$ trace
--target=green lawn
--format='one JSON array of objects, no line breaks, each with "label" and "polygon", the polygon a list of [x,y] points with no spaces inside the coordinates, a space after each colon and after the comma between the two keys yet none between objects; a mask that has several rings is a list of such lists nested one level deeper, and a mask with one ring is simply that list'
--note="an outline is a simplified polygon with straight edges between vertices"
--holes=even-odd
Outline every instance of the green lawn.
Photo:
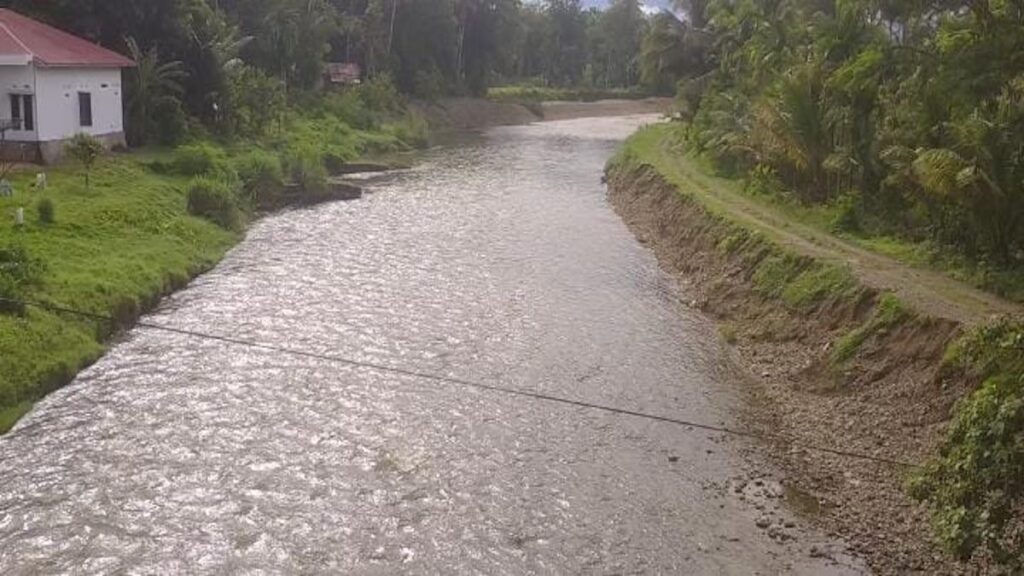
[{"label": "green lawn", "polygon": [[[44,266],[39,282],[27,290],[26,297],[102,314],[129,315],[143,307],[145,303],[215,264],[229,247],[238,240],[238,235],[186,213],[185,178],[153,174],[131,155],[104,159],[94,170],[90,188],[86,188],[80,170],[69,166],[48,171],[49,187],[42,193],[31,188],[36,170],[20,172],[12,177],[16,192],[14,198],[0,198],[0,246],[21,246]],[[0,432],[5,431],[45,393],[66,383],[78,370],[97,359],[104,350],[102,342],[109,329],[91,321],[29,308],[23,316],[0,314]],[[57,211],[54,224],[40,223],[36,206],[43,197],[52,200]],[[18,207],[25,207],[25,226],[16,228],[13,215]]]}]

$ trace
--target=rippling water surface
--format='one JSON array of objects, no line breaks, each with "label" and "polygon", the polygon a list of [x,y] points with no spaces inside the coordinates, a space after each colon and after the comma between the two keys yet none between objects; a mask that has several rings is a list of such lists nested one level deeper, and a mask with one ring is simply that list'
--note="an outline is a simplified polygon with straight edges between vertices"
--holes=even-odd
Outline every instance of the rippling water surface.
[{"label": "rippling water surface", "polygon": [[[61,573],[688,573],[735,574],[838,571],[794,546],[778,546],[753,525],[756,512],[722,488],[743,466],[736,444],[673,425],[512,397],[337,363],[137,328],[70,386],[46,398],[0,445],[0,574]],[[737,380],[710,322],[679,304],[676,288],[608,206],[599,176],[618,142],[649,117],[569,121],[493,130],[465,144],[433,150],[417,168],[370,184],[371,194],[359,201],[286,212],[260,221],[220,266],[171,298],[146,320],[155,323],[706,422],[730,422],[740,399]]]}]

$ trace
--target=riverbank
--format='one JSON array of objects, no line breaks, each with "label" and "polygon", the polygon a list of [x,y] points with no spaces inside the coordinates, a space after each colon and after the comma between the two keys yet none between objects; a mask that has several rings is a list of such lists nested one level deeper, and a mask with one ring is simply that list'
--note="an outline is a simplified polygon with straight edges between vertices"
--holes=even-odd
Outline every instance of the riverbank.
[{"label": "riverbank", "polygon": [[959,352],[978,339],[974,327],[991,325],[993,316],[1019,313],[1018,306],[933,272],[911,268],[798,222],[742,193],[734,183],[709,176],[672,140],[670,126],[650,128],[634,137],[609,167],[610,200],[632,230],[655,251],[664,267],[679,276],[692,304],[718,321],[722,338],[732,345],[748,369],[756,398],[749,415],[751,425],[794,440],[794,444],[776,444],[773,456],[784,466],[791,486],[811,495],[812,516],[852,545],[879,573],[952,573],[986,569],[986,555],[979,551],[972,563],[959,564],[932,543],[934,522],[940,523],[955,502],[931,493],[932,515],[908,496],[903,487],[920,471],[888,464],[858,461],[796,448],[796,444],[828,446],[916,464],[932,463],[940,451],[964,455],[965,443],[946,434],[957,403],[998,378],[991,367],[979,370]]},{"label": "riverbank", "polygon": [[[10,175],[15,196],[0,200],[0,297],[37,301],[117,319],[116,325],[30,307],[6,306],[0,316],[0,433],[6,432],[42,397],[67,383],[104,353],[106,341],[168,295],[216,264],[231,247],[244,238],[247,222],[264,212],[292,206],[352,197],[358,190],[331,180],[331,174],[344,173],[354,160],[415,148],[426,142],[425,124],[416,116],[400,110],[355,109],[359,122],[331,112],[330,101],[317,113],[295,114],[260,139],[218,141],[203,137],[176,149],[143,150],[101,158],[86,184],[83,169],[72,164],[47,169],[46,190],[35,188],[35,174],[45,169],[24,167]],[[15,223],[15,211],[24,209],[24,225]]]}]

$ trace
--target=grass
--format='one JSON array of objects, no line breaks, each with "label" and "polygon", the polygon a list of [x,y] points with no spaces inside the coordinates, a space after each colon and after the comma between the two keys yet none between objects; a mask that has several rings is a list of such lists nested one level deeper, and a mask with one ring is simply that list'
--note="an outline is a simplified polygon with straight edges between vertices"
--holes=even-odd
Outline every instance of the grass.
[{"label": "grass", "polygon": [[[33,190],[36,168],[11,175],[16,193],[13,198],[0,198],[0,249],[9,246],[24,248],[32,260],[41,264],[38,280],[18,288],[23,297],[130,321],[160,296],[183,285],[194,276],[212,267],[242,237],[243,225],[233,231],[188,213],[186,193],[195,174],[187,174],[174,162],[182,156],[178,150],[151,148],[136,153],[102,158],[92,173],[91,186],[87,188],[81,170],[71,165],[46,170],[49,184],[45,191]],[[6,432],[44,395],[70,381],[77,372],[102,356],[105,341],[117,327],[28,307],[22,315],[0,312],[0,433]],[[298,154],[321,164],[348,162],[360,157],[410,149],[425,142],[425,123],[409,115],[394,114],[357,129],[328,109],[290,117],[285,127],[258,141],[238,141],[227,144],[204,141],[199,146],[212,151],[214,167],[202,167],[205,176],[237,181],[232,161],[257,149],[284,158]],[[37,217],[37,204],[46,198],[55,208],[54,221],[46,224]],[[25,225],[16,227],[13,216],[18,208],[25,208]],[[4,289],[4,269],[0,266],[0,290]]]},{"label": "grass", "polygon": [[891,294],[885,294],[879,301],[872,316],[864,325],[857,328],[840,338],[832,354],[832,365],[839,365],[853,358],[870,337],[892,328],[912,318],[913,314],[897,297]]},{"label": "grass", "polygon": [[589,102],[613,99],[627,100],[632,99],[642,99],[651,96],[649,92],[636,88],[559,88],[529,85],[510,85],[490,88],[487,95],[488,99],[500,102],[517,102],[576,101]]},{"label": "grass", "polygon": [[[106,158],[94,172],[89,190],[76,169],[64,168],[48,171],[49,188],[43,192],[32,192],[29,183],[35,175],[22,172],[13,177],[16,196],[0,200],[0,244],[21,246],[44,266],[39,283],[27,289],[27,297],[100,314],[139,310],[150,300],[213,265],[239,237],[211,223],[186,214],[183,177],[156,175],[131,157]],[[99,357],[103,351],[102,341],[112,327],[31,308],[22,316],[0,314],[0,432],[6,431],[41,396],[68,381],[76,372]],[[42,197],[52,200],[56,211],[54,224],[39,223],[32,207]],[[11,214],[19,207],[26,207],[25,226],[16,228]]]},{"label": "grass", "polygon": [[821,264],[807,260],[786,255],[766,257],[758,266],[752,278],[756,289],[764,295],[777,297],[791,309],[798,310],[812,308],[829,298],[842,299],[853,298],[861,291],[860,285],[847,268],[829,264]]}]

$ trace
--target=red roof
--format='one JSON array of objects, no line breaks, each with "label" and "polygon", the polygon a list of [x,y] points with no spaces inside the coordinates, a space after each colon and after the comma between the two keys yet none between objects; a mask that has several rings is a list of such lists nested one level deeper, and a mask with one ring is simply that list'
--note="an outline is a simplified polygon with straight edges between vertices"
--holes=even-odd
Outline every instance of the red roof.
[{"label": "red roof", "polygon": [[131,67],[136,64],[127,57],[88,41],[24,16],[8,9],[0,9],[0,58],[6,59],[23,57],[41,67],[73,67],[112,68]]}]

